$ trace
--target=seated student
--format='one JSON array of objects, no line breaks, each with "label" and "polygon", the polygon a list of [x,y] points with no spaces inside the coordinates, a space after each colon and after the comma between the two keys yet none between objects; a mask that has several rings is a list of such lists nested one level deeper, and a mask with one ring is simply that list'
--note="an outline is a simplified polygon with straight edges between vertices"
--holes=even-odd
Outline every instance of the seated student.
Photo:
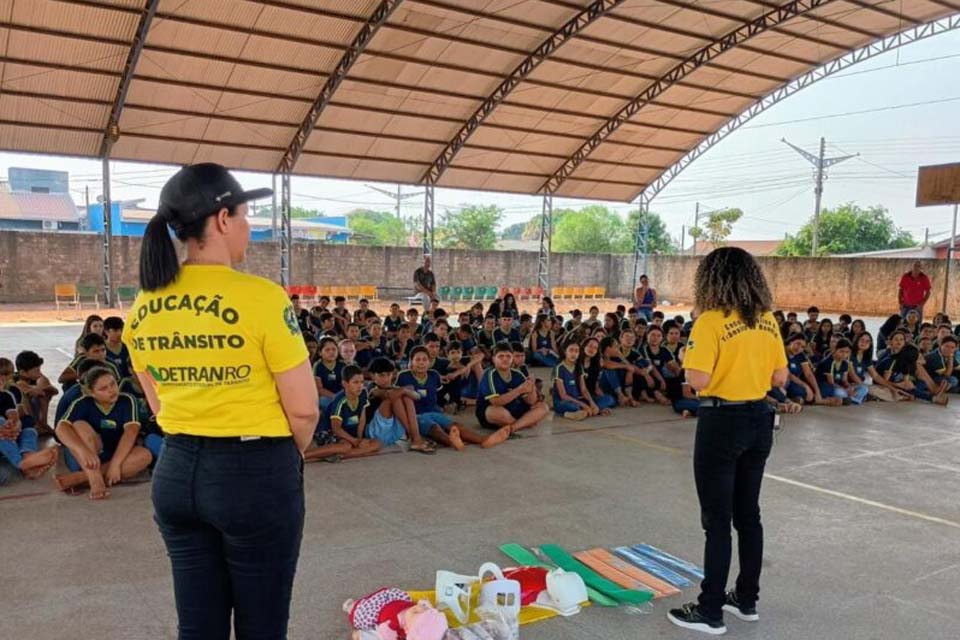
[{"label": "seated student", "polygon": [[787,312],[786,317],[786,321],[789,323],[794,323],[798,321],[798,316],[797,312],[796,312],[790,311],[792,312]]},{"label": "seated student", "polygon": [[[482,326],[485,317],[483,305],[481,302],[476,302],[467,313],[468,317],[467,320],[469,324],[477,328]],[[459,324],[463,324],[463,319],[459,318]]]},{"label": "seated student", "polygon": [[919,365],[920,355],[916,347],[908,342],[910,333],[905,330],[898,330],[888,339],[889,350],[878,362],[875,368],[882,378],[900,393],[894,399],[899,400],[917,398],[945,405],[947,400],[946,394],[934,395],[930,390],[935,386],[923,367]]},{"label": "seated student", "polygon": [[98,366],[89,371],[84,379],[84,384],[89,394],[74,401],[56,428],[57,439],[68,448],[65,460],[70,473],[55,476],[54,480],[60,490],[70,493],[87,484],[90,489],[89,497],[93,500],[106,499],[110,494],[109,487],[136,476],[152,462],[152,455],[149,450],[136,444],[141,425],[137,403],[134,397],[120,392],[117,379],[111,370]]},{"label": "seated student", "polygon": [[821,394],[815,371],[806,352],[806,339],[804,334],[792,334],[787,338],[785,346],[788,364],[788,381],[784,391],[786,397],[799,404],[823,404],[831,406],[837,406],[843,403],[840,398],[824,398]]},{"label": "seated student", "polygon": [[837,342],[833,350],[828,357],[824,358],[817,367],[817,378],[821,395],[825,398],[840,398],[843,403],[862,404],[868,393],[868,388],[853,370],[849,360],[851,353],[851,345],[845,338],[841,338]]},{"label": "seated student", "polygon": [[304,462],[310,462],[320,460],[330,462],[346,459],[375,455],[381,449],[381,443],[377,440],[365,437],[366,419],[366,409],[368,402],[368,395],[364,387],[364,377],[359,367],[351,365],[342,369],[341,389],[326,406],[323,411],[314,438],[315,447],[308,448],[304,455]]},{"label": "seated student", "polygon": [[431,441],[423,439],[420,433],[414,402],[419,396],[415,391],[399,387],[395,384],[397,373],[394,363],[386,357],[377,357],[370,364],[370,376],[372,380],[366,387],[369,401],[366,412],[367,424],[367,435],[372,439],[379,441],[384,447],[393,445],[405,436],[410,440],[410,451],[431,454],[435,452],[435,446]]},{"label": "seated student", "polygon": [[665,406],[671,402],[664,394],[666,385],[661,373],[646,357],[644,353],[644,347],[637,347],[636,333],[632,330],[626,330],[620,334],[620,354],[624,360],[635,367],[631,392],[633,399],[645,403],[657,403]]},{"label": "seated student", "polygon": [[815,357],[811,359],[816,363],[828,356],[831,350],[830,345],[831,338],[834,334],[832,321],[828,318],[824,318],[819,324],[816,333],[810,342],[811,343]]},{"label": "seated student", "polygon": [[783,310],[777,309],[772,312],[773,315],[779,326],[786,322],[786,318],[785,314]]},{"label": "seated student", "polygon": [[388,351],[388,344],[386,338],[383,334],[383,328],[379,321],[371,321],[368,327],[368,336],[357,344],[357,364],[366,371],[374,359],[382,357],[387,357]]},{"label": "seated student", "polygon": [[560,362],[556,340],[552,330],[554,321],[552,317],[545,315],[538,315],[532,331],[528,340],[529,356],[528,361],[534,366],[541,366],[555,368]]},{"label": "seated student", "polygon": [[589,337],[580,342],[581,350],[580,366],[583,372],[587,387],[598,406],[608,405],[612,408],[618,405],[617,398],[604,393],[600,380],[604,370],[602,366],[603,359],[600,350],[600,339]]},{"label": "seated student", "polygon": [[352,340],[345,338],[338,343],[339,360],[346,366],[356,365],[356,355],[357,353],[355,344]]},{"label": "seated student", "polygon": [[573,331],[579,327],[582,323],[582,311],[579,309],[575,309],[571,311],[571,317],[564,326],[564,330],[568,333]]},{"label": "seated student", "polygon": [[519,330],[515,329],[513,326],[514,319],[508,315],[504,315],[499,318],[499,326],[493,332],[493,337],[494,343],[501,342],[521,342],[522,340]]},{"label": "seated student", "polygon": [[361,298],[358,302],[358,309],[353,312],[353,322],[361,326],[365,326],[367,319],[367,315],[370,310],[369,305],[369,300],[365,298]]},{"label": "seated student", "polygon": [[482,427],[497,430],[484,445],[489,446],[503,442],[512,434],[521,430],[534,427],[546,417],[548,410],[546,405],[538,400],[534,380],[523,376],[521,372],[511,367],[514,359],[511,346],[507,343],[499,343],[494,348],[493,365],[486,370],[480,381],[476,411],[476,416]]},{"label": "seated student", "polygon": [[313,366],[319,358],[319,343],[316,337],[311,332],[304,332],[303,334],[304,343],[307,348],[310,365]]},{"label": "seated student", "polygon": [[[921,340],[928,340],[932,343],[936,340],[937,334],[937,328],[933,323],[925,322],[920,325],[919,335],[914,342],[919,346]],[[921,353],[926,353],[922,350],[921,348]]]},{"label": "seated student", "polygon": [[[611,406],[602,407],[595,402],[587,387],[585,377],[580,364],[580,345],[572,341],[564,348],[564,359],[553,370],[553,409],[556,414],[568,419],[576,421],[601,414],[609,415]],[[608,396],[604,396],[604,405],[613,405],[613,400]]]},{"label": "seated student", "polygon": [[120,316],[109,316],[104,321],[105,353],[106,361],[112,364],[116,370],[121,380],[134,378],[131,359],[128,348],[122,341],[124,322]]},{"label": "seated student", "polygon": [[936,344],[939,345],[944,338],[953,336],[952,329],[952,325],[948,323],[943,323],[938,326],[936,334]]},{"label": "seated student", "polygon": [[919,312],[915,309],[909,309],[904,316],[902,327],[909,332],[911,341],[916,339],[919,335],[921,323]]},{"label": "seated student", "polygon": [[521,336],[521,341],[525,341],[529,336],[533,330],[534,318],[528,313],[521,313],[519,320],[519,326],[518,330]]},{"label": "seated student", "polygon": [[662,327],[665,317],[663,311],[654,311],[651,315],[651,320],[650,325],[655,326]]},{"label": "seated student", "polygon": [[411,368],[400,372],[397,377],[396,386],[414,391],[418,397],[414,402],[420,434],[425,437],[429,437],[441,444],[462,452],[466,444],[478,444],[487,449],[503,441],[490,436],[483,436],[465,427],[443,412],[438,405],[438,396],[442,383],[440,374],[429,368],[430,357],[426,347],[417,345],[411,353]]},{"label": "seated student", "polygon": [[58,381],[65,392],[77,383],[78,377],[76,367],[80,360],[87,359],[97,360],[104,367],[110,370],[118,380],[122,383],[124,379],[114,365],[107,360],[107,350],[104,338],[100,335],[91,333],[84,338],[82,344],[85,355],[75,357],[60,375]]},{"label": "seated student", "polygon": [[389,341],[395,338],[400,327],[405,321],[398,303],[391,303],[389,310],[389,315],[384,319],[383,323],[385,336]]},{"label": "seated student", "polygon": [[851,322],[848,331],[843,335],[855,346],[860,336],[861,335],[866,332],[866,326],[862,319],[856,319]]},{"label": "seated student", "polygon": [[670,352],[676,362],[681,366],[683,360],[685,344],[682,340],[682,331],[683,321],[679,322],[675,319],[665,324],[663,329],[664,339],[662,345],[666,350]]},{"label": "seated student", "polygon": [[537,311],[537,315],[544,315],[550,317],[555,317],[557,314],[555,304],[551,297],[547,296],[543,296],[541,299],[541,306]]},{"label": "seated student", "polygon": [[588,310],[588,317],[583,320],[583,324],[587,325],[589,327],[594,328],[592,327],[602,326],[602,322],[599,317],[600,311],[599,307],[592,305]]},{"label": "seated student", "polygon": [[351,313],[345,308],[346,298],[342,296],[335,296],[334,301],[334,307],[331,309],[331,313],[335,316],[338,327],[341,332],[343,332],[346,326],[351,320]]},{"label": "seated student", "polygon": [[410,326],[411,332],[411,337],[418,340],[422,337],[424,330],[424,326],[420,323],[419,312],[416,308],[409,308],[406,313],[406,323]]},{"label": "seated student", "polygon": [[516,341],[510,343],[513,356],[513,368],[521,372],[522,376],[534,379],[538,402],[542,402],[545,398],[543,388],[543,380],[538,377],[532,376],[526,364],[526,350],[522,342]]},{"label": "seated student", "polygon": [[601,365],[603,370],[600,376],[599,384],[604,394],[616,398],[618,406],[631,407],[637,407],[640,403],[631,395],[635,382],[635,376],[640,375],[640,368],[628,363],[623,356],[618,339],[612,336],[607,336],[600,341]]},{"label": "seated student", "polygon": [[458,412],[463,405],[472,405],[476,403],[478,385],[484,371],[483,363],[484,355],[479,352],[467,355],[459,341],[452,341],[448,347],[447,356],[449,363],[446,385],[447,397],[443,399],[456,404]]},{"label": "seated student", "polygon": [[478,352],[482,354],[482,352],[479,348],[476,340],[475,333],[472,326],[468,324],[461,323],[458,327],[454,337],[454,340],[460,343],[464,355],[471,355]]},{"label": "seated student", "polygon": [[446,353],[448,347],[450,342],[450,329],[448,321],[444,316],[434,322],[432,331],[427,333],[432,333],[436,335],[439,343],[439,350],[441,355]]},{"label": "seated student", "polygon": [[[17,428],[27,428],[36,429],[36,422],[30,407],[24,400],[25,396],[16,382],[16,370],[13,361],[6,358],[0,358],[0,392],[5,391],[9,392],[12,396],[18,409],[19,423]],[[4,417],[1,413],[0,417]]]},{"label": "seated student", "polygon": [[23,396],[23,402],[29,415],[33,417],[35,427],[40,435],[53,433],[48,421],[49,406],[51,399],[59,393],[42,372],[41,368],[44,361],[38,354],[32,351],[21,351],[15,358],[16,371],[15,378],[15,385]]},{"label": "seated student", "polygon": [[387,356],[391,358],[397,364],[399,368],[405,368],[409,361],[410,354],[415,346],[417,346],[418,341],[412,337],[413,328],[407,323],[403,323],[398,329],[396,338],[389,342],[387,348]]},{"label": "seated student", "polygon": [[852,322],[852,317],[848,314],[841,314],[838,319],[836,326],[834,328],[834,332],[840,334],[845,337],[845,336],[850,330]]},{"label": "seated student", "polygon": [[339,348],[336,340],[331,337],[323,337],[319,343],[319,358],[312,368],[319,395],[321,409],[325,409],[342,389],[342,379],[344,364],[339,359]]},{"label": "seated student", "polygon": [[485,318],[482,328],[476,335],[477,346],[485,355],[488,362],[492,358],[493,350],[497,343],[494,336],[497,326],[497,317],[489,313]]},{"label": "seated student", "polygon": [[95,314],[91,314],[86,319],[83,328],[79,337],[75,343],[75,347],[74,356],[83,355],[83,351],[82,342],[85,337],[90,334],[103,335],[103,318]]},{"label": "seated student", "polygon": [[57,448],[53,447],[38,451],[38,433],[36,429],[22,426],[20,404],[10,390],[0,390],[0,461],[5,460],[28,479],[38,479],[56,464],[58,455]]},{"label": "seated student", "polygon": [[925,356],[925,367],[936,385],[935,392],[940,393],[960,393],[960,354],[957,349],[959,341],[953,336],[948,334],[940,339],[937,349],[930,352]]},{"label": "seated student", "polygon": [[[81,382],[90,370],[103,364],[101,361],[90,358],[83,358],[76,366],[76,370],[78,377],[78,383],[73,385],[63,393],[56,406],[54,424],[59,424],[74,401],[88,393]],[[141,407],[138,402],[138,409]]]},{"label": "seated student", "polygon": [[619,336],[620,328],[620,323],[619,316],[613,312],[605,314],[602,327],[606,333],[606,335],[616,338]]},{"label": "seated student", "polygon": [[[681,364],[677,361],[677,356],[663,345],[664,333],[663,328],[656,326],[651,326],[647,332],[647,342],[642,350],[643,356],[661,376],[665,385],[664,394],[668,400],[672,402],[682,398]],[[670,326],[673,331],[679,331],[671,322]]]},{"label": "seated student", "polygon": [[819,317],[820,311],[817,306],[812,306],[807,309],[807,322],[814,322],[819,324]]}]

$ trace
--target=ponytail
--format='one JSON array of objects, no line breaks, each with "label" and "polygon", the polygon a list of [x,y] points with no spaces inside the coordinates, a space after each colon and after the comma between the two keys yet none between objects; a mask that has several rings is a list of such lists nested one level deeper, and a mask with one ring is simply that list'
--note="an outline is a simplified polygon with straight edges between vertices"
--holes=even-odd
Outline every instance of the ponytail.
[{"label": "ponytail", "polygon": [[159,215],[153,217],[148,224],[143,237],[141,249],[139,278],[140,288],[146,291],[152,291],[163,288],[176,280],[180,268],[179,259],[166,222]]}]

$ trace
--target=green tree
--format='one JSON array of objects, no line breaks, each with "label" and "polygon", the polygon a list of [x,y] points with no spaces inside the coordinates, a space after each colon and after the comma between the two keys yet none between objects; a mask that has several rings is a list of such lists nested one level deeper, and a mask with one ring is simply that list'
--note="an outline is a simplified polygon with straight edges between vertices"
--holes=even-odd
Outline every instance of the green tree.
[{"label": "green tree", "polygon": [[722,246],[727,237],[732,233],[733,226],[743,215],[742,209],[734,208],[728,208],[710,212],[706,217],[702,226],[691,228],[690,234],[694,239],[707,241],[714,246]]},{"label": "green tree", "polygon": [[318,217],[323,215],[323,212],[313,209],[308,209],[303,207],[291,206],[291,219],[301,219]]},{"label": "green tree", "polygon": [[[668,233],[666,226],[659,214],[651,211],[644,214],[643,220],[647,225],[647,239],[648,253],[671,255],[678,253],[672,237]],[[634,251],[635,237],[641,217],[639,211],[635,210],[629,214],[626,225],[626,230],[630,233],[623,252],[628,253]]]},{"label": "green tree", "polygon": [[558,252],[599,253],[625,252],[625,247],[631,236],[622,219],[617,213],[601,205],[591,205],[578,210],[563,210],[557,221],[558,210],[554,212],[554,232],[552,242],[552,250]]},{"label": "green tree", "polygon": [[506,240],[519,240],[523,239],[524,231],[528,223],[523,222],[517,223],[507,226],[501,233],[501,239]]},{"label": "green tree", "polygon": [[[834,209],[824,209],[820,215],[818,254],[823,255],[854,253],[911,247],[916,244],[911,234],[897,227],[884,206],[876,205],[864,209],[852,203],[846,203]],[[813,223],[812,217],[796,234],[787,238],[777,251],[778,256],[810,256],[812,249]]]},{"label": "green tree", "polygon": [[366,210],[353,211],[347,218],[349,228],[356,234],[354,240],[356,244],[372,246],[401,246],[406,244],[407,232],[403,221],[397,218],[393,213],[380,211]]},{"label": "green tree", "polygon": [[435,228],[435,241],[438,246],[444,248],[457,248],[483,250],[490,250],[495,248],[497,239],[496,229],[503,215],[503,210],[494,205],[463,205],[460,209],[446,210],[439,225]]}]

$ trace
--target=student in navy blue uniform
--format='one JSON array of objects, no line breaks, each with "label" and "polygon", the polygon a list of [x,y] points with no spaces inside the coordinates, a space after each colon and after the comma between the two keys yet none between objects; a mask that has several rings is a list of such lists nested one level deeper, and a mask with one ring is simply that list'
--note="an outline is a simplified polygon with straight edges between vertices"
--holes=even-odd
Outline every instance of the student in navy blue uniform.
[{"label": "student in navy blue uniform", "polygon": [[319,396],[321,410],[326,409],[343,387],[342,382],[344,363],[339,360],[339,347],[335,338],[325,337],[319,341],[319,358],[312,368]]},{"label": "student in navy blue uniform", "polygon": [[400,372],[396,383],[398,387],[410,389],[417,394],[418,399],[414,401],[420,432],[423,437],[428,437],[441,444],[462,452],[466,444],[478,444],[486,448],[499,443],[490,436],[483,436],[467,428],[442,412],[438,404],[439,393],[442,383],[440,373],[430,368],[430,357],[426,347],[418,346],[411,352],[411,368]]},{"label": "student in navy blue uniform", "polygon": [[57,439],[67,447],[66,463],[70,473],[55,476],[56,485],[66,493],[89,484],[91,500],[106,499],[110,494],[109,487],[135,477],[152,462],[152,454],[145,448],[136,444],[141,426],[136,400],[128,394],[120,393],[118,382],[111,370],[103,367],[96,367],[87,373],[84,383],[89,393],[74,402],[56,428]]},{"label": "student in navy blue uniform", "polygon": [[960,355],[957,351],[958,341],[953,335],[947,335],[940,338],[938,348],[925,356],[925,367],[935,383],[939,386],[940,392],[960,393]]},{"label": "student in navy blue uniform", "polygon": [[434,443],[421,437],[414,401],[420,397],[411,389],[401,388],[396,385],[397,370],[393,362],[385,357],[378,357],[371,362],[369,371],[371,380],[366,386],[369,401],[366,412],[367,424],[367,433],[370,438],[380,441],[383,446],[391,446],[405,436],[410,440],[410,450],[418,453],[432,454],[436,451]]},{"label": "student in navy blue uniform", "polygon": [[[55,410],[55,424],[59,424],[72,404],[84,395],[86,390],[83,384],[77,383],[64,392],[59,400]],[[90,358],[83,358],[76,367],[79,378],[82,381],[90,370],[102,364],[101,362]]]},{"label": "student in navy blue uniform", "polygon": [[910,333],[902,329],[895,332],[888,341],[889,353],[877,363],[876,369],[893,387],[909,396],[943,405],[947,404],[948,399],[945,393],[934,393],[936,386],[923,365],[920,364],[921,356],[916,346],[908,342]]},{"label": "student in navy blue uniform", "polygon": [[406,313],[406,323],[411,327],[411,337],[417,340],[421,338],[424,332],[424,325],[420,323],[419,312],[416,308],[409,308]]},{"label": "student in navy blue uniform", "polygon": [[468,324],[460,324],[453,339],[460,344],[464,355],[470,355],[479,351],[473,327]]},{"label": "student in navy blue uniform", "polygon": [[856,334],[857,338],[850,341],[853,346],[851,351],[850,362],[854,372],[860,380],[865,381],[869,378],[876,378],[876,372],[874,368],[874,347],[872,335],[869,332],[863,331]]},{"label": "student in navy blue uniform", "polygon": [[600,383],[600,379],[603,372],[603,359],[600,350],[600,341],[596,338],[591,337],[584,339],[581,343],[581,356],[580,363],[587,387],[598,406],[608,406],[612,408],[617,406],[617,397],[608,395],[604,392]]},{"label": "student in navy blue uniform", "polygon": [[507,342],[521,342],[522,340],[519,330],[513,327],[514,317],[507,315],[502,315],[499,320],[499,326],[493,331],[493,339],[494,343],[506,341]]},{"label": "student in navy blue uniform", "polygon": [[484,353],[488,361],[492,358],[493,350],[496,344],[495,335],[497,328],[497,316],[489,313],[484,319],[483,327],[476,333],[477,345]]},{"label": "student in navy blue uniform", "polygon": [[500,318],[505,316],[515,320],[519,318],[519,311],[514,293],[507,293],[503,298],[502,304],[500,312]]},{"label": "student in navy blue uniform", "polygon": [[60,375],[58,379],[62,389],[66,391],[76,384],[78,380],[76,368],[80,361],[85,358],[89,358],[99,361],[103,367],[109,369],[119,381],[123,379],[116,367],[111,363],[107,361],[107,350],[105,341],[101,334],[90,333],[82,339],[81,345],[85,355],[77,355],[67,366]]},{"label": "student in navy blue uniform", "polygon": [[404,323],[399,326],[396,337],[388,343],[387,352],[388,357],[395,361],[399,368],[405,368],[408,364],[411,353],[413,349],[418,343],[418,339],[413,337],[413,329],[409,323]]},{"label": "student in navy blue uniform", "polygon": [[357,344],[357,364],[364,370],[368,369],[371,363],[374,359],[387,356],[388,352],[388,343],[383,333],[383,328],[379,321],[371,321],[368,326],[368,335]]},{"label": "student in navy blue uniform", "polygon": [[884,353],[888,348],[888,341],[902,324],[902,317],[898,314],[892,314],[883,322],[878,331],[876,348],[878,359],[882,359]]},{"label": "student in navy blue uniform", "polygon": [[851,353],[851,345],[844,337],[836,342],[834,350],[817,366],[817,377],[821,395],[825,398],[840,398],[843,403],[862,404],[868,393],[867,387],[855,374],[849,360]]},{"label": "student in navy blue uniform", "polygon": [[604,318],[603,324],[603,328],[607,335],[618,339],[620,330],[620,318],[614,313],[607,313]]},{"label": "student in navy blue uniform", "polygon": [[[610,411],[610,406],[600,407],[594,400],[587,387],[585,377],[580,364],[580,345],[574,342],[567,345],[564,351],[564,360],[555,367],[553,373],[553,409],[556,414],[568,419],[577,421],[601,414],[608,415]],[[609,404],[611,399],[607,396],[604,404]]]},{"label": "student in navy blue uniform", "polygon": [[555,368],[560,362],[556,340],[553,333],[553,327],[554,321],[552,317],[545,315],[538,315],[528,340],[529,354],[529,360],[532,365]]},{"label": "student in navy blue uniform", "polygon": [[316,337],[311,332],[306,332],[302,334],[303,336],[304,342],[308,352],[308,357],[311,368],[316,363],[319,358],[319,343]]},{"label": "student in navy blue uniform", "polygon": [[618,406],[627,407],[639,407],[638,401],[632,397],[632,390],[634,386],[634,378],[639,369],[625,360],[617,337],[605,336],[599,344],[602,371],[599,378],[599,384],[604,394],[616,398]]},{"label": "student in navy blue uniform", "polygon": [[109,316],[104,321],[105,342],[106,350],[106,361],[114,366],[121,380],[128,379],[133,376],[131,360],[128,348],[122,341],[122,336],[124,325],[123,319],[117,316]]},{"label": "student in navy blue uniform", "polygon": [[390,305],[389,314],[383,321],[384,331],[388,340],[394,339],[400,326],[405,322],[399,304],[394,303]]},{"label": "student in navy blue uniform", "polygon": [[0,438],[0,461],[5,459],[27,479],[38,479],[55,465],[58,456],[57,447],[48,448],[38,451],[38,433],[35,428],[22,426],[20,402],[10,390],[0,390],[0,430],[6,437]]},{"label": "student in navy blue uniform", "polygon": [[619,342],[621,359],[635,367],[632,386],[630,392],[634,400],[646,403],[657,403],[666,406],[670,401],[664,394],[666,387],[663,377],[657,368],[649,361],[644,353],[644,347],[637,347],[637,335],[632,329],[621,332]]},{"label": "student in navy blue uniform", "polygon": [[486,370],[480,381],[476,411],[476,416],[482,427],[497,430],[485,444],[490,446],[505,441],[512,433],[536,426],[546,417],[548,410],[543,402],[538,401],[534,380],[524,377],[522,373],[512,368],[513,354],[511,346],[507,343],[498,343],[494,349],[493,365]]},{"label": "student in navy blue uniform", "polygon": [[314,439],[316,447],[308,448],[304,455],[304,462],[320,460],[329,461],[370,456],[379,452],[381,445],[379,441],[365,437],[366,419],[366,409],[368,402],[367,392],[364,388],[364,377],[359,367],[351,365],[342,369],[341,389],[323,411]]},{"label": "student in navy blue uniform", "polygon": [[843,401],[832,397],[825,400],[821,394],[815,371],[806,352],[806,338],[801,334],[792,334],[786,341],[786,352],[788,363],[788,381],[786,385],[786,396],[798,403],[837,405]]},{"label": "student in navy blue uniform", "polygon": [[[648,328],[646,338],[646,344],[642,350],[644,357],[660,374],[663,379],[665,386],[664,394],[669,401],[675,401],[682,396],[681,367],[676,355],[663,345],[664,330],[656,325]],[[675,330],[671,323],[671,329]]]}]

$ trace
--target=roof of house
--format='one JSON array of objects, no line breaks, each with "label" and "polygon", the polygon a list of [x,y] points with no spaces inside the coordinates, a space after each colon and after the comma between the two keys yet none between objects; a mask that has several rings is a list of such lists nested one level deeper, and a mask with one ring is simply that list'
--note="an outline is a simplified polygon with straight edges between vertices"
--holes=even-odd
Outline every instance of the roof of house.
[{"label": "roof of house", "polygon": [[26,192],[12,192],[0,190],[0,218],[24,220],[54,221],[75,223],[79,222],[81,216],[79,211],[69,194],[49,194]]}]

